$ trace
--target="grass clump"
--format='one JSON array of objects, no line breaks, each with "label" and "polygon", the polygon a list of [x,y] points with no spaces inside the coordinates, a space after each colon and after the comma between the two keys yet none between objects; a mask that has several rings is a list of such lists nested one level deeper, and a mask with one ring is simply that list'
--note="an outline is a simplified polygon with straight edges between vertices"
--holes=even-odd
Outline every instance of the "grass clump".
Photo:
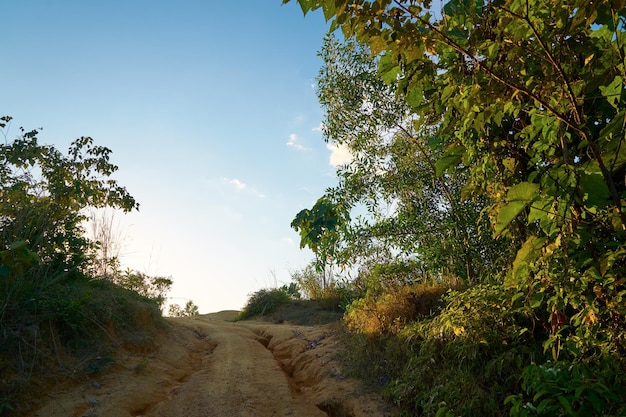
[{"label": "grass clump", "polygon": [[[109,351],[121,345],[131,351],[149,351],[155,348],[154,336],[157,329],[165,325],[157,302],[107,281],[93,279],[76,273],[46,276],[40,268],[30,268],[23,277],[15,277],[11,289],[22,288],[17,292],[0,291],[0,295],[5,302],[1,310],[0,325],[0,390],[4,411],[1,415],[19,415],[32,411],[40,396],[32,390],[34,386],[45,387],[56,378],[80,378],[104,368],[99,359],[109,356]],[[22,280],[30,284],[21,285]]]},{"label": "grass clump", "polygon": [[250,297],[246,305],[240,313],[238,319],[241,320],[249,319],[256,316],[268,316],[276,311],[281,306],[289,303],[294,299],[285,286],[281,288],[267,289],[261,289],[250,295]]},{"label": "grass clump", "polygon": [[384,291],[368,291],[364,297],[356,300],[347,307],[345,318],[345,324],[350,331],[362,333],[371,336],[390,333],[396,334],[409,323],[414,321],[419,317],[427,316],[440,309],[442,296],[451,287],[441,284],[416,284],[389,288]]}]

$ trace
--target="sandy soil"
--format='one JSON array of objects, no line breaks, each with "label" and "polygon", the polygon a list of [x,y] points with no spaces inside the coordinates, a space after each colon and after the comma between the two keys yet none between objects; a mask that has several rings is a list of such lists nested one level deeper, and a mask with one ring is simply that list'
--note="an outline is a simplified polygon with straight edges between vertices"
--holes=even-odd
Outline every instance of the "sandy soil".
[{"label": "sandy soil", "polygon": [[78,382],[71,379],[49,391],[43,406],[29,416],[52,417],[86,416],[111,417],[143,416],[158,417],[304,416],[337,417],[385,416],[390,414],[379,397],[366,391],[360,382],[348,377],[335,357],[340,345],[335,325],[315,326],[311,327],[259,322],[230,322],[234,312],[223,312],[190,319],[170,319],[171,329],[159,336],[158,347],[147,352],[121,349],[113,355],[114,364],[94,376],[91,380]]}]

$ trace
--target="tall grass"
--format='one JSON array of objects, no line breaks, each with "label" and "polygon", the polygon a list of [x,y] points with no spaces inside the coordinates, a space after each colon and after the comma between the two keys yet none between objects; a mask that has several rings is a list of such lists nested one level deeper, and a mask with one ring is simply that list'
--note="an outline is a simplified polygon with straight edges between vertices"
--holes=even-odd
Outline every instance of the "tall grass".
[{"label": "tall grass", "polygon": [[32,389],[34,380],[45,386],[44,380],[49,375],[77,377],[94,369],[85,367],[80,363],[90,363],[99,356],[106,357],[108,350],[121,343],[143,349],[142,344],[151,343],[152,330],[163,324],[158,305],[155,301],[107,281],[93,280],[76,272],[50,270],[44,265],[33,263],[34,254],[24,247],[1,251],[5,260],[8,252],[17,258],[0,289],[0,371],[0,415],[19,415],[30,410],[31,404],[26,394]]}]

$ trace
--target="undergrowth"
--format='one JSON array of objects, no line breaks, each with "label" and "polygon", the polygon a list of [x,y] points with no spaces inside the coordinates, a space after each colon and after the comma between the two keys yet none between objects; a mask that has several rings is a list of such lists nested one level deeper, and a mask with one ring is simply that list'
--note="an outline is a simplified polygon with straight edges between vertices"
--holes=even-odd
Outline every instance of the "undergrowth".
[{"label": "undergrowth", "polygon": [[17,277],[10,288],[4,287],[0,295],[5,302],[1,309],[0,328],[0,415],[20,415],[30,411],[37,401],[37,394],[32,391],[33,385],[46,386],[59,378],[79,378],[99,371],[112,362],[111,358],[105,363],[100,359],[109,357],[107,351],[123,344],[126,349],[152,349],[154,329],[164,325],[157,302],[107,281],[90,279],[77,273],[47,276],[38,268],[33,268],[21,277]]},{"label": "undergrowth", "polygon": [[241,320],[254,318],[272,321],[276,323],[287,322],[300,325],[316,325],[332,323],[341,320],[343,315],[342,303],[345,299],[343,290],[336,286],[332,286],[319,293],[320,298],[310,299],[302,299],[297,287],[293,284],[271,289],[262,289],[250,295],[249,300],[236,319]]},{"label": "undergrowth", "polygon": [[555,361],[544,347],[550,331],[524,308],[520,299],[515,300],[499,285],[482,284],[465,290],[448,292],[439,299],[440,308],[431,309],[427,314],[415,316],[414,309],[406,307],[420,290],[418,285],[401,291],[393,290],[377,295],[376,303],[359,300],[351,305],[346,316],[349,331],[346,358],[354,373],[380,385],[387,399],[396,406],[400,416],[431,416],[440,417],[463,416],[626,416],[626,381],[623,358],[605,358],[602,362],[565,357]]}]

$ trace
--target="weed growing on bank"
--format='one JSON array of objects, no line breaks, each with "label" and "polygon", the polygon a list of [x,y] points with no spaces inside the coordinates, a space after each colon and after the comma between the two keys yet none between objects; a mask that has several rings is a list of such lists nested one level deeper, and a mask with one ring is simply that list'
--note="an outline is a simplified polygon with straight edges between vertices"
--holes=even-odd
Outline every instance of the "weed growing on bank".
[{"label": "weed growing on bank", "polygon": [[[623,359],[618,357],[585,360],[569,356],[554,359],[550,350],[543,348],[551,329],[537,317],[533,315],[499,285],[482,284],[463,290],[450,290],[439,299],[441,307],[419,317],[401,319],[396,325],[381,327],[379,323],[389,319],[390,304],[394,299],[396,311],[405,311],[406,299],[398,294],[413,294],[416,289],[380,294],[378,304],[364,303],[361,299],[350,306],[345,319],[348,326],[346,359],[354,373],[379,385],[387,399],[396,406],[400,416],[430,416],[437,417],[470,416],[618,416],[626,414],[626,382]],[[373,321],[370,326],[362,322]]]},{"label": "weed growing on bank", "polygon": [[151,349],[154,331],[165,326],[157,300],[149,298],[105,280],[95,280],[76,272],[50,270],[47,265],[35,260],[35,254],[22,245],[15,245],[0,253],[6,273],[0,292],[3,302],[0,318],[0,394],[0,415],[19,415],[29,411],[34,398],[30,398],[33,385],[46,386],[48,377],[77,377],[98,372],[101,367],[97,358],[106,357],[109,348],[123,342],[130,349]]}]

